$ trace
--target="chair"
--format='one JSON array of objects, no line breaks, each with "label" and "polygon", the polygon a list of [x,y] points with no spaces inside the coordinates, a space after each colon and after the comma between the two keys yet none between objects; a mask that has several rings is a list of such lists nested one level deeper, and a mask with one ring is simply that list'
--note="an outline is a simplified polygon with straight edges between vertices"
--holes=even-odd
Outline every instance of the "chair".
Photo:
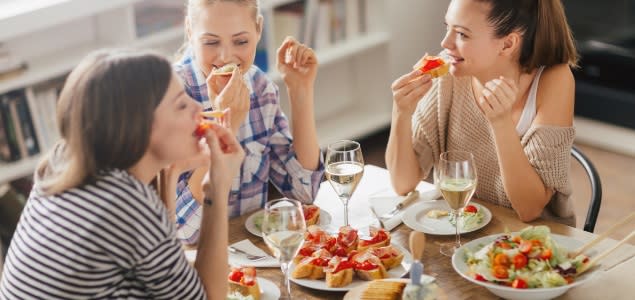
[{"label": "chair", "polygon": [[571,155],[579,162],[586,172],[591,185],[591,197],[583,230],[593,233],[599,213],[602,199],[602,189],[600,177],[595,167],[586,155],[574,145],[571,150]]}]

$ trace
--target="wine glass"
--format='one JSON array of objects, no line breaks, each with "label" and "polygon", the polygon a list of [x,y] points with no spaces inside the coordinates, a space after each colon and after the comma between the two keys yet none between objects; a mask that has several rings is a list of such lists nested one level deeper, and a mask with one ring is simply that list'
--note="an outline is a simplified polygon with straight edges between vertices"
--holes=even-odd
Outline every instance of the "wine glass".
[{"label": "wine glass", "polygon": [[326,176],[338,196],[344,205],[344,226],[349,226],[348,215],[348,204],[352,194],[354,192],[362,178],[364,170],[364,162],[360,144],[358,142],[347,140],[342,140],[329,144],[326,155]]},{"label": "wine glass", "polygon": [[265,206],[264,216],[262,226],[263,239],[267,245],[279,262],[283,273],[285,295],[279,299],[291,299],[289,279],[289,264],[300,248],[303,242],[306,226],[301,203],[298,201],[286,198],[268,201]]},{"label": "wine glass", "polygon": [[447,256],[452,256],[455,250],[461,246],[459,230],[459,223],[460,213],[465,206],[469,201],[474,193],[477,183],[477,176],[472,153],[463,151],[449,151],[441,153],[438,165],[439,169],[438,172],[439,188],[443,197],[453,211],[455,219],[455,242],[442,244],[440,249],[441,253]]}]

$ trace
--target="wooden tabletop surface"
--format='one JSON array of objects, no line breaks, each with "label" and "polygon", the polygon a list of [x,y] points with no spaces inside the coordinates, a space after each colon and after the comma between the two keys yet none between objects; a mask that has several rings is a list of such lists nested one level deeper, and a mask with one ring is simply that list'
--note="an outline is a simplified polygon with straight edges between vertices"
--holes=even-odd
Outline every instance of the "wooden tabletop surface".
[{"label": "wooden tabletop surface", "polygon": [[[497,298],[486,289],[467,281],[455,272],[451,264],[451,258],[442,255],[439,251],[439,244],[453,241],[455,236],[443,236],[427,234],[425,250],[422,260],[425,266],[425,273],[435,277],[439,285],[448,295],[450,299],[493,299]],[[507,231],[518,231],[530,225],[548,225],[553,233],[559,234],[585,241],[591,240],[595,235],[579,229],[546,220],[539,220],[529,223],[522,223],[512,210],[478,201],[478,203],[488,208],[493,216],[491,222],[484,227],[476,231],[461,235],[461,241],[464,243],[484,236],[501,233]],[[248,232],[244,225],[248,215],[230,219],[229,241],[232,243],[247,239],[251,240],[255,245],[269,252],[262,238],[253,235]],[[345,293],[341,292],[328,292],[307,288],[291,282],[291,287],[293,299],[341,299]],[[625,245],[606,258],[598,268],[602,270],[607,270],[629,259],[635,255],[635,246]],[[365,187],[363,181],[358,188],[358,199],[351,199],[351,206],[355,202],[353,217],[369,214],[367,197],[369,187],[375,185],[373,180],[367,178]],[[342,205],[338,199],[324,200],[331,197],[327,197],[323,192],[316,203],[331,214],[333,222],[341,225]],[[408,239],[411,229],[402,223],[391,231],[391,237],[393,242],[408,249]],[[258,268],[258,276],[269,279],[280,287],[283,276],[279,268]],[[609,247],[617,241],[608,239],[594,248],[600,250]],[[327,181],[322,184],[321,190],[330,189]],[[370,173],[366,169],[364,177]],[[363,212],[364,206],[367,212]]]}]

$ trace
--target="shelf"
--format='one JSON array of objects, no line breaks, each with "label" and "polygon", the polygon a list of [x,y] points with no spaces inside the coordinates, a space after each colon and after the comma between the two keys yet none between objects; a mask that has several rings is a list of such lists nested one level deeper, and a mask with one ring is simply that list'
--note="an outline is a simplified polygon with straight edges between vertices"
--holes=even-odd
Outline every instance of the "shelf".
[{"label": "shelf", "polygon": [[32,32],[68,22],[68,20],[74,20],[89,16],[98,14],[102,12],[129,5],[140,0],[111,0],[107,1],[99,0],[9,0],[0,3],[0,28],[9,29],[0,31],[0,41],[5,41],[15,37],[28,34]]},{"label": "shelf", "polygon": [[21,160],[12,163],[0,164],[0,185],[26,176],[32,175],[38,163],[42,156],[43,155],[40,154]]},{"label": "shelf", "polygon": [[[365,34],[356,38],[344,41],[326,49],[320,50],[316,50],[316,53],[320,67],[323,67],[351,57],[363,51],[375,48],[383,45],[387,45],[390,39],[388,32],[382,31]],[[276,82],[281,82],[281,77],[277,70],[273,69],[268,72],[269,77]],[[272,62],[271,66],[275,66],[275,62]]]},{"label": "shelf", "polygon": [[358,106],[348,109],[327,119],[321,119],[316,121],[317,125],[318,140],[321,148],[325,149],[329,143],[343,139],[358,139],[364,137],[370,133],[384,128],[390,126],[392,114],[390,109],[383,111],[377,111],[377,108],[366,109]]},{"label": "shelf", "polygon": [[13,90],[36,84],[67,73],[75,67],[84,56],[94,50],[107,47],[110,48],[118,46],[123,46],[133,48],[145,48],[181,38],[182,39],[184,32],[182,26],[178,26],[142,38],[129,44],[123,45],[115,45],[103,43],[94,43],[63,50],[56,53],[50,53],[41,58],[32,60],[28,62],[28,69],[18,76],[0,82],[0,94]]}]

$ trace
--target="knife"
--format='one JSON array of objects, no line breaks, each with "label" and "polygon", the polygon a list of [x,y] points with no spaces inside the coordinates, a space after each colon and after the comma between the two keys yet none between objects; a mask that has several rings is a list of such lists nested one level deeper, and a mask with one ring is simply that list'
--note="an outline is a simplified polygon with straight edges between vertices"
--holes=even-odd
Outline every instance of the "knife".
[{"label": "knife", "polygon": [[382,219],[389,219],[393,217],[403,208],[413,202],[419,198],[419,192],[416,190],[414,190],[409,193],[408,193],[404,199],[400,202],[389,212],[381,216]]}]

